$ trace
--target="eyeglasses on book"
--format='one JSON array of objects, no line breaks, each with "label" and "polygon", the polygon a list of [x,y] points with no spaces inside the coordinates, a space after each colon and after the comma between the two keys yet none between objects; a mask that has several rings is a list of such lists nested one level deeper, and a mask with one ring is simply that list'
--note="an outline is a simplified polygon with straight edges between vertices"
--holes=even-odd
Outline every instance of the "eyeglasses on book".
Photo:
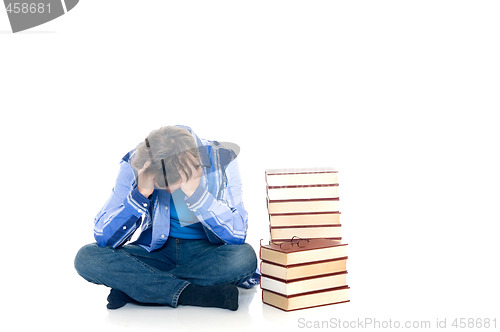
[{"label": "eyeglasses on book", "polygon": [[[308,244],[310,240],[308,239],[303,239],[297,236],[293,236],[290,240],[286,240],[280,243],[272,242],[271,243],[275,245],[279,245],[280,249],[285,250],[291,249],[295,246],[302,248],[307,247]],[[262,239],[261,238],[260,243],[262,247]]]}]

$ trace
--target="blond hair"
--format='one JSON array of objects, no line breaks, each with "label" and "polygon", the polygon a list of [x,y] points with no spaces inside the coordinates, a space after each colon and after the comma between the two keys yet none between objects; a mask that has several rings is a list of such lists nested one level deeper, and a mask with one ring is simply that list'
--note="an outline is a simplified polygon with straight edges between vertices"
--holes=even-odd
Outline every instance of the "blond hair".
[{"label": "blond hair", "polygon": [[[145,141],[141,142],[137,147],[131,161],[131,165],[134,169],[138,170],[142,169],[147,161],[152,162],[144,172],[154,175],[154,180],[159,184],[165,183],[162,162],[163,161],[168,179],[169,183],[175,183],[181,178],[178,170],[182,170],[186,175],[188,179],[191,175],[191,168],[187,166],[187,159],[189,154],[198,160],[199,154],[195,140],[188,130],[174,126],[165,126],[150,133]],[[146,143],[146,140],[149,144],[149,149]]]}]

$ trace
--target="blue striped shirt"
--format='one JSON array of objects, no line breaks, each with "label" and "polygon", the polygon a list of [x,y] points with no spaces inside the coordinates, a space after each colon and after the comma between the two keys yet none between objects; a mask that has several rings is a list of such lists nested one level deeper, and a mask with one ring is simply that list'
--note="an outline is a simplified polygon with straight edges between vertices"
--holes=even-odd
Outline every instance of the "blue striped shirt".
[{"label": "blue striped shirt", "polygon": [[[200,223],[210,242],[218,244],[243,244],[246,238],[248,223],[248,215],[243,205],[241,189],[241,181],[236,156],[233,151],[223,148],[218,142],[199,139],[188,127],[182,127],[189,130],[196,141],[200,154],[200,163],[203,168],[203,173],[198,187],[192,196],[184,198],[186,205],[194,214]],[[137,189],[137,172],[129,165],[135,151],[131,151],[121,160],[119,173],[114,187],[111,196],[95,218],[94,231],[94,236],[99,246],[109,246],[115,249],[130,240],[133,235],[138,238],[134,242],[149,251],[153,251],[162,247],[170,233],[170,210],[171,194],[164,190],[155,189],[151,197],[146,199]]]}]

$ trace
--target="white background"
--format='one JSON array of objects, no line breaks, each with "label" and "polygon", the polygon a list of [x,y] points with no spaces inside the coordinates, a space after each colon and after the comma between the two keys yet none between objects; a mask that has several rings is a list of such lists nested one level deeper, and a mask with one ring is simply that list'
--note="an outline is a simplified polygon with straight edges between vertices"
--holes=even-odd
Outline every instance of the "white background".
[{"label": "white background", "polygon": [[[499,301],[498,270],[499,177],[500,37],[499,3],[493,1],[172,1],[82,0],[71,12],[51,22],[22,33],[12,34],[6,13],[0,9],[1,200],[3,221],[1,299],[4,305],[1,324],[12,330],[157,330],[199,328],[207,330],[254,330],[266,325],[279,330],[300,330],[299,318],[311,322],[318,320],[371,318],[383,321],[428,320],[446,319],[449,329],[454,318],[496,318]],[[265,194],[264,170],[268,168],[333,166],[339,170],[343,235],[348,247],[351,303],[286,313],[262,304],[259,289],[241,291],[240,308],[236,313],[218,309],[180,308],[145,308],[129,305],[113,313],[105,309],[107,288],[84,282],[73,269],[73,257],[81,246],[92,241],[93,218],[110,194],[121,158],[152,130],[168,124],[188,124],[203,138],[237,143],[241,146],[240,167],[244,188],[244,201],[250,216],[248,242],[258,251],[259,238],[269,239]]]}]

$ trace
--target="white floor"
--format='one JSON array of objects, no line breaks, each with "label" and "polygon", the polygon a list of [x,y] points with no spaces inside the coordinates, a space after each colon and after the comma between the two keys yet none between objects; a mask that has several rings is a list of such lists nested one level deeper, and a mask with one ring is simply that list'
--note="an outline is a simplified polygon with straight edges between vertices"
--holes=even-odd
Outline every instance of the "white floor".
[{"label": "white floor", "polygon": [[288,313],[261,303],[261,291],[258,286],[251,289],[239,289],[239,309],[233,312],[228,310],[212,308],[203,308],[187,306],[181,306],[177,308],[165,307],[146,307],[129,304],[117,310],[109,310],[105,308],[106,298],[108,291],[105,287],[87,284],[82,280],[79,284],[79,300],[75,299],[69,307],[62,307],[62,316],[54,312],[53,319],[50,323],[56,326],[81,330],[93,330],[97,328],[103,331],[123,331],[124,329],[140,331],[173,330],[188,330],[229,331],[241,330],[248,331],[260,331],[264,326],[268,328],[292,330],[299,327],[300,319],[312,320],[317,319],[328,320],[337,315],[346,315],[353,303],[347,303],[303,310]]},{"label": "white floor", "polygon": [[[260,287],[239,290],[239,309],[235,312],[222,309],[181,306],[177,308],[165,307],[146,307],[129,304],[118,310],[106,310],[108,287],[91,284],[82,279],[71,266],[74,250],[55,255],[52,260],[44,260],[41,254],[30,265],[13,264],[10,260],[16,260],[16,255],[5,256],[7,267],[12,267],[2,277],[2,292],[5,309],[0,326],[9,326],[9,331],[36,331],[43,328],[53,331],[155,331],[175,330],[180,331],[259,331],[263,330],[292,331],[316,330],[320,327],[329,330],[342,330],[339,324],[349,324],[347,331],[378,330],[389,324],[428,324],[433,328],[445,319],[449,329],[456,318],[495,319],[500,322],[497,311],[498,288],[496,284],[498,276],[480,258],[476,258],[474,269],[467,269],[467,265],[460,266],[451,259],[451,264],[441,263],[439,257],[430,262],[428,254],[423,250],[423,260],[405,255],[399,257],[396,252],[389,252],[389,247],[379,246],[373,254],[354,245],[350,249],[350,260],[348,280],[351,302],[290,312],[285,312],[262,303]],[[386,258],[376,259],[381,252],[386,252]],[[50,246],[43,249],[44,254],[51,253]],[[371,320],[372,324],[365,324]]]}]

